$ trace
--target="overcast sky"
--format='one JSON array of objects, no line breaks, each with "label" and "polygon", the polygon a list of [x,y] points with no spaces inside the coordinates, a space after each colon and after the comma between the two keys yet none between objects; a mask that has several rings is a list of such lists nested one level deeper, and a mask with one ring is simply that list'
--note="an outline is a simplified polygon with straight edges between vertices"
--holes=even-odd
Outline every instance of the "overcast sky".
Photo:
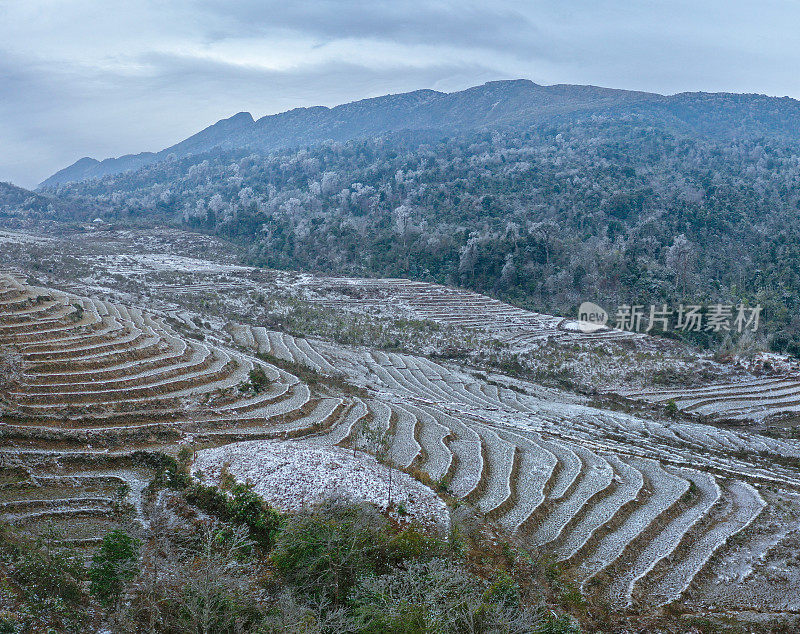
[{"label": "overcast sky", "polygon": [[29,188],[84,155],[99,158],[166,147],[220,119],[245,110],[257,117],[298,106],[333,105],[365,97],[424,88],[452,91],[493,80],[525,77],[542,84],[577,83],[669,93],[693,90],[751,92],[800,98],[800,36],[800,3],[795,0],[579,0],[471,2],[467,0],[414,2],[399,0],[274,2],[251,0],[0,0],[0,178]]}]

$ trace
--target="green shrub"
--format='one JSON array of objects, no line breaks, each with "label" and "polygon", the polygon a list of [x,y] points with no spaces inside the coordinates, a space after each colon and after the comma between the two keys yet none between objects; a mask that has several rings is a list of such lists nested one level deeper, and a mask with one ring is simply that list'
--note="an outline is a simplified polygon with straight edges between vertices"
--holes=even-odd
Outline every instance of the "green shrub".
[{"label": "green shrub", "polygon": [[71,550],[57,544],[58,540],[64,536],[48,527],[36,541],[28,539],[9,527],[0,524],[0,612],[0,632],[55,631],[80,631],[90,621],[86,609],[88,598],[83,589],[86,573],[83,558]]},{"label": "green shrub", "polygon": [[668,416],[672,418],[676,418],[679,412],[679,408],[674,400],[671,399],[666,402],[665,411]]},{"label": "green shrub", "polygon": [[256,538],[264,545],[271,545],[275,540],[277,534],[282,524],[282,515],[270,506],[261,498],[252,491],[252,486],[238,483],[231,487],[230,492],[231,496],[227,502],[227,506],[230,518],[235,521],[247,525]]},{"label": "green shrub", "polygon": [[269,379],[263,367],[259,365],[257,365],[249,372],[248,381],[244,381],[238,385],[240,392],[252,392],[258,394],[269,385]]},{"label": "green shrub", "polygon": [[132,580],[138,574],[138,557],[139,543],[122,530],[114,530],[105,536],[99,551],[93,558],[89,573],[91,594],[97,598],[101,604],[107,607],[115,604],[124,589],[126,583]]},{"label": "green shrub", "polygon": [[19,549],[15,564],[15,580],[25,589],[29,598],[48,596],[58,597],[67,604],[75,605],[81,602],[83,594],[81,587],[81,581],[85,573],[82,568],[83,562],[77,557],[63,551],[54,551],[49,548],[42,548],[40,544],[33,547],[23,547]]},{"label": "green shrub", "polygon": [[520,604],[520,591],[519,586],[507,572],[501,571],[484,593],[484,599],[490,603],[497,603],[506,607],[518,607]]},{"label": "green shrub", "polygon": [[581,629],[577,623],[568,615],[562,615],[548,614],[543,617],[542,623],[533,631],[537,634],[580,634]]},{"label": "green shrub", "polygon": [[[382,575],[362,576],[348,597],[357,631],[376,634],[386,632],[471,632],[476,633],[503,632],[533,632],[542,621],[536,612],[522,610],[517,597],[516,604],[509,600],[515,589],[513,582],[503,580],[496,586],[487,584],[484,580],[468,571],[460,564],[447,559],[435,558],[426,561],[411,561]],[[498,591],[502,599],[492,596]]]},{"label": "green shrub", "polygon": [[269,385],[269,380],[263,367],[257,364],[249,373],[249,379],[254,388],[257,393]]},{"label": "green shrub", "polygon": [[15,634],[23,629],[23,625],[20,621],[17,614],[7,613],[3,610],[0,610],[0,634]]},{"label": "green shrub", "polygon": [[384,570],[387,566],[387,521],[375,511],[365,507],[331,504],[291,516],[276,542],[271,559],[276,568],[288,582],[296,585],[301,592],[329,600],[341,604],[349,590],[360,576]]},{"label": "green shrub", "polygon": [[262,546],[267,548],[271,547],[282,524],[282,515],[251,490],[252,486],[234,482],[227,493],[217,488],[199,483],[194,483],[185,491],[185,496],[188,501],[209,513],[225,521],[232,521],[245,525],[250,529],[252,538]]},{"label": "green shrub", "polygon": [[391,537],[388,541],[387,546],[388,560],[394,563],[399,563],[408,559],[427,559],[442,554],[446,548],[446,543],[437,538],[426,535],[421,529],[415,526],[409,526]]}]

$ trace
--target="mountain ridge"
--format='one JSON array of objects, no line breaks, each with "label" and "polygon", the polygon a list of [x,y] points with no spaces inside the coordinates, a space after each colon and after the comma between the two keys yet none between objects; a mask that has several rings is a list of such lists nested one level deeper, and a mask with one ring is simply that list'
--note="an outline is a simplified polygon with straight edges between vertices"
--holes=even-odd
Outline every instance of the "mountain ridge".
[{"label": "mountain ridge", "polygon": [[800,140],[800,102],[788,97],[771,97],[755,94],[686,92],[669,95],[585,85],[559,84],[544,86],[525,79],[495,81],[449,93],[426,89],[367,98],[331,107],[322,106],[302,107],[254,119],[249,112],[241,112],[221,120],[182,141],[157,152],[145,152],[101,160],[85,157],[45,179],[38,187],[47,188],[133,170],[165,160],[172,155],[182,157],[218,149],[249,149],[259,152],[312,145],[329,140],[343,142],[404,130],[427,131],[450,134],[488,126],[532,125],[585,116],[637,116],[668,124],[682,133],[727,137],[784,136]]}]

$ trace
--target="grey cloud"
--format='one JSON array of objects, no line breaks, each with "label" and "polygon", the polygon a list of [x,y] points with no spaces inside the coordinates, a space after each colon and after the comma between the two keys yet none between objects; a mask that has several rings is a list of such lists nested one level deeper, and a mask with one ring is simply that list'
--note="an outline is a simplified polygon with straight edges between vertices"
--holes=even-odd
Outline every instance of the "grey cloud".
[{"label": "grey cloud", "polygon": [[10,151],[0,153],[0,179],[31,187],[62,167],[86,155],[102,158],[166,147],[221,119],[241,110],[251,111],[256,117],[300,106],[332,105],[364,97],[416,89],[422,86],[455,89],[497,78],[497,72],[490,68],[441,64],[399,69],[391,75],[353,63],[325,62],[296,71],[278,72],[172,54],[152,53],[141,56],[140,61],[149,71],[134,78],[92,69],[66,73],[36,64],[0,64],[3,89],[11,88],[0,105],[1,120],[13,123],[13,127],[0,126],[0,144]]},{"label": "grey cloud", "polygon": [[[800,5],[784,0],[755,5],[741,0],[667,3],[600,0],[501,0],[497,2],[367,2],[322,0],[292,3],[216,0],[145,0],[120,6],[120,14],[106,13],[95,30],[85,22],[94,5],[113,11],[114,2],[79,1],[47,5],[54,19],[42,22],[33,11],[20,13],[30,24],[3,22],[13,4],[0,2],[0,179],[30,186],[82,156],[105,157],[163,148],[218,120],[245,109],[258,116],[299,106],[330,105],[381,94],[425,88],[456,90],[494,79],[526,77],[541,83],[583,83],[670,93],[686,90],[722,90],[800,96],[800,82],[793,71],[800,61],[800,45],[791,28],[800,16]],[[277,46],[297,44],[298,65],[279,71],[246,65],[247,61],[203,56],[217,47]],[[90,32],[96,33],[96,42],[84,42]],[[320,46],[304,57],[310,42]],[[380,53],[384,64],[370,63]]]},{"label": "grey cloud", "polygon": [[498,3],[486,3],[482,5],[466,2],[401,2],[381,0],[366,2],[355,0],[323,0],[312,3],[260,2],[255,0],[233,3],[222,0],[201,0],[199,7],[218,19],[218,23],[227,24],[227,29],[215,28],[215,37],[240,36],[244,33],[255,35],[286,29],[320,38],[327,41],[343,38],[386,39],[409,44],[446,45],[462,47],[482,47],[494,49],[500,45],[510,53],[526,55],[547,55],[550,49],[542,40],[542,34],[525,14],[516,8]]}]

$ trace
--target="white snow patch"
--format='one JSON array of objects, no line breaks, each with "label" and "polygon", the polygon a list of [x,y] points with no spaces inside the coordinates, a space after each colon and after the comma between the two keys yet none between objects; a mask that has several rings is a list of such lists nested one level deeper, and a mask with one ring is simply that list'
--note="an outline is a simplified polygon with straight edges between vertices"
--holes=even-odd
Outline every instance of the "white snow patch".
[{"label": "white snow patch", "polygon": [[122,269],[116,270],[113,265],[107,269],[113,273],[123,273],[128,271],[132,265],[136,265],[153,270],[187,273],[227,273],[237,271],[245,271],[252,270],[247,267],[213,262],[194,258],[162,253],[151,253],[147,254],[128,254],[117,256],[112,256],[108,259],[118,265],[122,265]]},{"label": "white snow patch", "polygon": [[[202,471],[211,481],[217,483],[223,465],[228,464],[228,471],[240,482],[253,483],[255,492],[269,503],[283,510],[296,511],[308,505],[332,498],[342,498],[357,502],[373,503],[384,511],[388,500],[388,486],[387,467],[378,463],[373,457],[360,453],[354,456],[353,452],[339,447],[308,446],[292,440],[287,442],[260,440],[235,443],[198,452],[192,472]],[[405,473],[395,470],[392,474],[392,500],[395,505],[403,504],[407,513],[404,518],[392,513],[399,519],[411,519],[448,530],[450,517],[445,503],[429,488]]]},{"label": "white snow patch", "polygon": [[27,234],[27,233],[7,231],[0,231],[0,244],[12,243],[13,244],[48,244],[54,242],[53,238],[45,236]]}]

